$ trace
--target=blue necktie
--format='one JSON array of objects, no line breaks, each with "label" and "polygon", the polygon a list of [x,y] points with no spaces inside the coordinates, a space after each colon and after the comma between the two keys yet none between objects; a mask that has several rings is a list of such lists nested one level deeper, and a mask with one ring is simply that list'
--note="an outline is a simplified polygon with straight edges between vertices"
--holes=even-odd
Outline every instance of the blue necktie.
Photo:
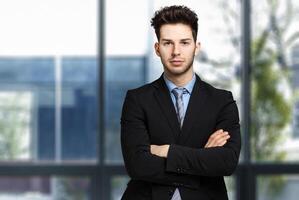
[{"label": "blue necktie", "polygon": [[[184,109],[183,94],[187,93],[187,90],[184,88],[177,88],[179,87],[172,89],[172,93],[174,94],[176,101],[176,109],[177,113],[178,121],[180,125],[180,127],[182,127],[184,119]],[[171,200],[181,200],[181,197],[178,189],[176,187],[176,189],[173,195]]]}]

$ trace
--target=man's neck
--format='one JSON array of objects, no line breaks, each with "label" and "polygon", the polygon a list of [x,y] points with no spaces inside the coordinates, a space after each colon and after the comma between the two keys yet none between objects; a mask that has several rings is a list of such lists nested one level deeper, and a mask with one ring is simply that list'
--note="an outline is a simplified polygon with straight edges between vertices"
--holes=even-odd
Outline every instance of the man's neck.
[{"label": "man's neck", "polygon": [[191,81],[193,77],[194,73],[192,69],[190,72],[189,70],[189,72],[182,75],[174,76],[176,75],[171,75],[165,72],[164,73],[167,79],[174,83],[176,86],[181,87],[187,85],[187,83]]}]

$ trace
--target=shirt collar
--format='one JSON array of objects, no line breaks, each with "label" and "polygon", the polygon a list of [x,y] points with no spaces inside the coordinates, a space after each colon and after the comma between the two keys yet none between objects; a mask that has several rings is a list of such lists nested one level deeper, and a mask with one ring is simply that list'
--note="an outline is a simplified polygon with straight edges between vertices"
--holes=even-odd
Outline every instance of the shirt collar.
[{"label": "shirt collar", "polygon": [[[193,73],[193,77],[192,78],[186,85],[182,86],[183,87],[187,90],[190,95],[191,93],[193,88],[196,80],[195,73]],[[174,88],[179,87],[177,86],[164,75],[166,74],[163,74],[163,77],[168,88],[170,92],[171,92]]]}]

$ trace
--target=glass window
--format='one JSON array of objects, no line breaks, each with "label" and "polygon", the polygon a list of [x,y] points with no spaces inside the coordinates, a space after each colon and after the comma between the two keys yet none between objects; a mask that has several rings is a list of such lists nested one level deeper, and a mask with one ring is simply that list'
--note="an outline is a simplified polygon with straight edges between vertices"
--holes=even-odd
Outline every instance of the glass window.
[{"label": "glass window", "polygon": [[96,160],[97,154],[97,144],[100,142],[97,140],[98,128],[97,126],[98,122],[98,111],[99,113],[98,104],[98,67],[96,57],[80,57],[66,57],[62,59],[62,64],[61,105],[61,135],[62,133],[61,142],[62,150],[61,155],[63,160],[76,160],[80,159],[85,160],[85,159]]},{"label": "glass window", "polygon": [[113,200],[117,200],[121,199],[122,196],[126,188],[127,184],[129,180],[130,179],[126,176],[113,176],[110,183],[111,185],[111,193],[112,191],[111,199]]},{"label": "glass window", "polygon": [[299,181],[299,176],[297,175],[262,175],[264,176],[259,176],[257,180],[257,194],[258,192],[257,199],[260,200],[278,200],[283,199],[294,200],[298,199],[299,191],[298,193]]},{"label": "glass window", "polygon": [[0,140],[0,159],[8,161],[16,160],[31,161],[42,161],[97,160],[97,143],[96,136],[98,132],[98,102],[97,98],[98,90],[97,41],[97,0],[77,0],[71,2],[67,0],[55,0],[47,1],[29,0],[20,2],[15,0],[0,3],[0,19],[0,25],[2,29],[0,39]]},{"label": "glass window", "polygon": [[298,129],[298,90],[299,86],[298,75],[299,42],[298,37],[298,1],[260,1],[252,0],[252,41],[251,45],[252,49],[252,58],[251,63],[252,67],[251,86],[251,113],[252,117],[251,122],[251,148],[252,158],[256,161],[272,161],[277,162],[294,161],[298,161],[299,157],[298,150],[299,150]]},{"label": "glass window", "polygon": [[234,200],[238,199],[236,197],[236,180],[235,178],[237,177],[233,176],[226,176],[228,177],[224,177],[227,190],[228,197],[230,200]]},{"label": "glass window", "polygon": [[149,14],[151,1],[145,1],[131,0],[127,1],[115,0],[106,1],[106,44],[105,87],[105,139],[105,162],[109,164],[118,164],[123,162],[120,146],[120,118],[123,101],[127,90],[138,87],[146,83],[146,81],[148,74],[147,70],[148,54],[148,43],[151,39],[149,32],[150,28],[149,21]]}]

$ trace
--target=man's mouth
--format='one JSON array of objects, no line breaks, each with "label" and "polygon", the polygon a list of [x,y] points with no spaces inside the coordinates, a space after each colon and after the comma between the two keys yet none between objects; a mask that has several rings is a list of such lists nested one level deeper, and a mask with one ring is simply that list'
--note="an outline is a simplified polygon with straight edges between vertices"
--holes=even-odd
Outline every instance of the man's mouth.
[{"label": "man's mouth", "polygon": [[181,65],[183,62],[183,60],[177,59],[173,59],[175,60],[170,60],[170,64],[171,63],[174,65]]}]

